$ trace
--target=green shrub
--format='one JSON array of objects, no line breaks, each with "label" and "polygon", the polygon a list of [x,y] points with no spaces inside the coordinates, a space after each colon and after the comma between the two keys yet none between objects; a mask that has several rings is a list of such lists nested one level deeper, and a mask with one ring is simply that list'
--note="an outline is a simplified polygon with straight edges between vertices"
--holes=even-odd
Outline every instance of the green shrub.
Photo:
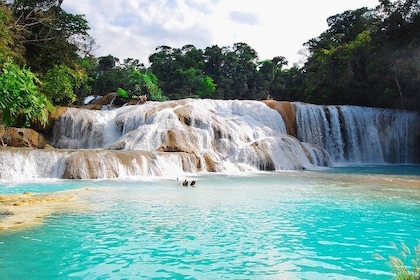
[{"label": "green shrub", "polygon": [[20,126],[30,126],[31,121],[39,121],[41,125],[46,125],[48,121],[48,112],[53,110],[53,106],[46,96],[40,93],[38,86],[40,82],[36,75],[26,68],[20,68],[19,66],[9,59],[2,66],[0,74],[0,109],[3,123],[8,126],[16,125],[17,119],[21,120]]},{"label": "green shrub", "polygon": [[81,87],[85,82],[84,80],[87,78],[84,74],[80,72],[80,73],[64,65],[54,65],[42,78],[43,83],[42,90],[45,95],[55,104],[67,105],[71,104],[75,102],[77,98],[75,91]]},{"label": "green shrub", "polygon": [[388,263],[392,269],[392,271],[395,275],[395,280],[420,280],[420,242],[414,249],[414,255],[409,248],[405,243],[401,242],[400,247],[393,243],[392,244],[399,256],[390,256],[388,260],[382,256],[378,254],[374,255],[378,258],[385,261],[388,261]]},{"label": "green shrub", "polygon": [[121,88],[117,88],[117,93],[118,97],[122,98],[123,99],[127,100],[129,99],[129,95],[127,91]]}]

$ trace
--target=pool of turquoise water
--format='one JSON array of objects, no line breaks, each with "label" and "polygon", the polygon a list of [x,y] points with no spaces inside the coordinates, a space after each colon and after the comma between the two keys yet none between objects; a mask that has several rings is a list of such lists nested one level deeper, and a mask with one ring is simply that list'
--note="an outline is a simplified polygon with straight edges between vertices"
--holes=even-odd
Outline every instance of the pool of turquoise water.
[{"label": "pool of turquoise water", "polygon": [[141,178],[126,180],[78,181],[64,180],[18,183],[6,182],[0,183],[0,193],[47,192],[88,187],[92,191],[80,198],[91,207],[80,211],[60,211],[51,215],[40,225],[0,232],[0,279],[392,279],[391,269],[385,261],[375,258],[376,253],[384,256],[399,255],[390,244],[403,242],[412,249],[417,244],[420,234],[420,179],[417,166],[409,166],[410,172],[406,171],[407,166],[381,167],[335,168],[319,171],[262,173],[244,176],[214,174],[190,175],[189,180],[196,179],[196,188],[180,186],[176,180]]}]

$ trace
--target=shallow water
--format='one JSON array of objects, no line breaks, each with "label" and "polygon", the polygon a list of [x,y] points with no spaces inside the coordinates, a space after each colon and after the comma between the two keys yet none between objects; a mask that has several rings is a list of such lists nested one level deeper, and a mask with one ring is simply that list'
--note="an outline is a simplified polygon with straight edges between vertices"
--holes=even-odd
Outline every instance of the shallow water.
[{"label": "shallow water", "polygon": [[420,237],[420,166],[372,166],[370,167],[332,168],[321,171],[262,173],[245,176],[212,174],[189,176],[198,182],[195,188],[181,186],[174,180],[135,178],[131,180],[77,181],[58,180],[15,184],[4,181],[0,187],[0,193],[45,192],[89,187],[90,193],[79,197],[91,206],[89,210],[56,213],[47,217],[44,223],[23,229],[16,229],[0,232],[0,279],[226,279],[391,279],[392,275],[386,262],[375,259],[374,254],[386,256],[397,255],[390,242],[404,242],[412,249]]}]

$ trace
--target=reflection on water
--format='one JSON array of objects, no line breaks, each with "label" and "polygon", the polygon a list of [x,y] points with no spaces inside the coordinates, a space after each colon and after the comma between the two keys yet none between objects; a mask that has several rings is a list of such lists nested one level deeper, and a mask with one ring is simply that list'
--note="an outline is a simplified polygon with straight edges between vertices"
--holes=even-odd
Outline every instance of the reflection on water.
[{"label": "reflection on water", "polygon": [[315,279],[388,279],[392,276],[386,264],[373,258],[375,253],[387,256],[396,254],[390,243],[403,241],[412,248],[420,236],[420,176],[406,174],[395,169],[393,173],[387,171],[367,173],[361,170],[332,169],[316,172],[263,173],[246,176],[206,175],[190,176],[197,181],[195,188],[181,186],[174,180],[90,181],[58,181],[51,184],[6,185],[0,188],[8,193],[38,190],[42,192],[85,187],[93,190],[80,198],[92,206],[89,212],[60,212],[48,217],[43,225],[16,231],[4,231],[0,233],[0,279],[124,279],[143,279],[160,278],[183,279]]}]

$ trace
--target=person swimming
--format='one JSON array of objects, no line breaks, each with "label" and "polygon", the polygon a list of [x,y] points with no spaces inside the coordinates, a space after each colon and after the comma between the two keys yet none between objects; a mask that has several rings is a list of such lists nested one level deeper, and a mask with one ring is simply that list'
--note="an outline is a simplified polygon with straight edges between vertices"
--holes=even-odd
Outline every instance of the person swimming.
[{"label": "person swimming", "polygon": [[187,180],[183,180],[185,181],[181,184],[184,186],[188,186],[188,181]]},{"label": "person swimming", "polygon": [[194,179],[193,181],[191,181],[190,185],[191,187],[195,187],[195,183],[196,183]]}]

